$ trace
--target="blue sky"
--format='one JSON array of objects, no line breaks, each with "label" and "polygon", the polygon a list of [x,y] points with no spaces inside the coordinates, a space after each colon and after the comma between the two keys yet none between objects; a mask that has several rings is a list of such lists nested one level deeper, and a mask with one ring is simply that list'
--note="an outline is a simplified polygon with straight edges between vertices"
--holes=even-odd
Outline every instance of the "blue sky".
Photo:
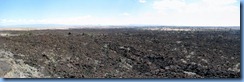
[{"label": "blue sky", "polygon": [[4,17],[16,19],[21,18],[31,18],[29,19],[36,18],[43,18],[48,17],[46,18],[59,17],[66,17],[75,16],[86,15],[105,16],[112,16],[120,13],[127,12],[136,12],[143,8],[142,4],[141,4],[135,0],[1,0],[0,7],[1,14],[1,18],[6,18]]},{"label": "blue sky", "polygon": [[106,25],[125,25],[132,24],[155,25],[169,25],[192,26],[239,26],[240,20],[240,15],[239,17],[240,10],[239,6],[240,2],[239,0],[0,0],[0,24],[3,25],[29,24],[59,24],[92,25],[99,25],[97,24]]},{"label": "blue sky", "polygon": [[0,13],[0,18],[20,19],[26,18],[24,19],[31,19],[50,18],[69,17],[79,16],[86,15],[100,16],[107,17],[116,16],[119,14],[126,12],[130,12],[136,14],[146,9],[146,6],[145,6],[136,0],[0,0],[0,9],[1,15]]}]

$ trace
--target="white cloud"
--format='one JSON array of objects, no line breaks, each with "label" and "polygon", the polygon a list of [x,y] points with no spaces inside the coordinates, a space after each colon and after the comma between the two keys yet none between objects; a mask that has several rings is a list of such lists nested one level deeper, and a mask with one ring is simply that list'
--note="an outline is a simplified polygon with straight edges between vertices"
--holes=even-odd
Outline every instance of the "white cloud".
[{"label": "white cloud", "polygon": [[203,0],[201,1],[205,4],[212,5],[227,5],[232,4],[238,2],[237,0]]},{"label": "white cloud", "polygon": [[146,3],[146,0],[139,0],[140,3]]},{"label": "white cloud", "polygon": [[182,10],[180,8],[184,7],[185,5],[186,7],[186,3],[182,0],[162,0],[160,1],[155,1],[153,5],[153,8],[163,12],[170,10],[170,11],[175,10]]},{"label": "white cloud", "polygon": [[199,26],[197,25],[204,26],[239,26],[240,24],[240,9],[238,6],[232,5],[238,1],[236,0],[199,0],[198,2],[192,3],[186,3],[186,1],[184,0],[157,0],[159,1],[155,1],[152,6],[157,12],[157,17],[162,19],[157,21],[166,21],[165,24],[182,25],[186,25]]},{"label": "white cloud", "polygon": [[120,15],[124,16],[129,16],[130,14],[126,12],[125,12]]}]

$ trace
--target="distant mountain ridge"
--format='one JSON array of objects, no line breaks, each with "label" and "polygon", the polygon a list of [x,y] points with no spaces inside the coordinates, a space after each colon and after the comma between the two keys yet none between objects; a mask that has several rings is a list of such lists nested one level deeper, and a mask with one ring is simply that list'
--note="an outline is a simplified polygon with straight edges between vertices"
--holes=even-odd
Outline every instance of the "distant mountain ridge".
[{"label": "distant mountain ridge", "polygon": [[240,26],[171,26],[155,25],[139,25],[135,24],[125,25],[70,25],[54,24],[29,24],[27,25],[0,25],[0,30],[30,30],[47,29],[74,29],[91,28],[98,28],[96,29],[105,28],[200,28],[217,29],[227,28],[236,29],[240,29]]}]

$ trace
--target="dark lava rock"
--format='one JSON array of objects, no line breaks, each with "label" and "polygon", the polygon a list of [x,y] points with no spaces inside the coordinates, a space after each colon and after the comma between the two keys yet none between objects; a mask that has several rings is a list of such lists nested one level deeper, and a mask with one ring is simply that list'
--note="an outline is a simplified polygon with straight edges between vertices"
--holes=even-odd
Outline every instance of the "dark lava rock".
[{"label": "dark lava rock", "polygon": [[[52,77],[71,78],[240,78],[241,76],[240,72],[236,71],[229,71],[230,68],[235,68],[237,64],[241,62],[241,43],[240,30],[226,31],[154,31],[148,30],[128,29],[122,28],[124,29],[88,29],[56,30],[45,30],[31,31],[33,35],[24,36],[0,37],[0,43],[5,43],[4,48],[5,49],[14,53],[15,54],[22,54],[25,56],[14,56],[14,58],[23,60],[27,64],[36,68],[43,67],[47,75]],[[1,74],[3,75],[12,68],[8,64],[1,61]],[[239,67],[235,69],[241,68]]]}]

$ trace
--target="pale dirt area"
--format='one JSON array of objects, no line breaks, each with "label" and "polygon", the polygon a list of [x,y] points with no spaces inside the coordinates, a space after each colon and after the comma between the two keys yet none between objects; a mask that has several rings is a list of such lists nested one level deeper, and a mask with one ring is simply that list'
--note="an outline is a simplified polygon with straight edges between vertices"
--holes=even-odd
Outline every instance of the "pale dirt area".
[{"label": "pale dirt area", "polygon": [[34,67],[30,66],[27,64],[25,64],[23,60],[19,59],[15,59],[13,56],[14,54],[8,51],[2,50],[0,50],[0,60],[2,64],[5,64],[4,67],[0,66],[3,69],[0,69],[0,70],[4,70],[6,72],[0,74],[2,74],[1,76],[4,78],[42,78],[47,77],[49,76],[44,76],[44,74],[43,74],[38,70]]}]

